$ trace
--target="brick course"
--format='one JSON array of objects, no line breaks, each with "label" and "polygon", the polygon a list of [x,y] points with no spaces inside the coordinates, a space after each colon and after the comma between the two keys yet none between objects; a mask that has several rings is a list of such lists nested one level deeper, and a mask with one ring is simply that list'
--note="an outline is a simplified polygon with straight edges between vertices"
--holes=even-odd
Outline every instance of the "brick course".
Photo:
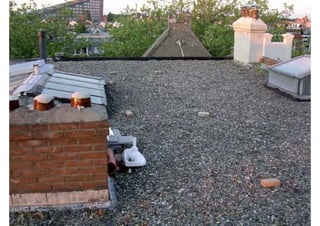
[{"label": "brick course", "polygon": [[108,133],[109,124],[107,120],[96,122],[78,122],[62,123],[38,124],[28,125],[24,124],[18,125],[10,124],[10,194],[60,192],[67,191],[98,190],[107,188],[107,160],[106,137]]}]

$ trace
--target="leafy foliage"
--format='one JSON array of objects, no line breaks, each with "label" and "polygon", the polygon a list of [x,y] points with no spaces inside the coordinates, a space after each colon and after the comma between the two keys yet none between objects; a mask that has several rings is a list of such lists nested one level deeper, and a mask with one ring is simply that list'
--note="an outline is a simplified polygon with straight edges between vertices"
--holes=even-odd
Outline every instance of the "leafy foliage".
[{"label": "leafy foliage", "polygon": [[201,39],[202,39],[205,33],[209,26],[213,24],[222,25],[222,27],[226,25],[231,25],[239,17],[240,13],[238,8],[239,4],[236,0],[226,0],[228,1],[222,0],[198,0],[196,5],[194,7],[192,15],[192,28],[196,35]]},{"label": "leafy foliage", "polygon": [[[112,37],[109,41],[104,43],[101,51],[104,55],[109,57],[132,56],[141,56],[153,43],[167,27],[167,16],[170,11],[192,11],[192,29],[211,54],[218,57],[229,55],[232,53],[234,34],[232,27],[232,23],[240,17],[240,9],[244,1],[236,0],[198,0],[195,4],[193,0],[171,0],[169,5],[163,5],[164,1],[156,0],[149,0],[140,10],[127,8],[123,15],[107,14],[108,21],[116,21],[122,26],[116,27],[112,27],[108,30]],[[10,0],[10,58],[31,58],[39,56],[37,31],[41,28],[47,30],[48,39],[47,52],[49,56],[53,56],[57,52],[63,52],[67,55],[71,55],[76,49],[83,48],[89,45],[88,41],[75,38],[77,33],[82,33],[85,29],[84,20],[90,18],[89,12],[80,18],[75,28],[75,33],[69,32],[67,28],[68,24],[67,18],[72,13],[66,8],[61,11],[55,16],[46,19],[46,23],[40,23],[40,18],[32,13],[36,7],[35,3],[31,0],[28,4],[23,4],[18,10],[14,1]],[[268,0],[251,0],[247,3],[258,5],[260,18],[268,25],[268,32],[274,35],[276,42],[281,40],[281,34],[285,33],[284,20],[293,13],[294,5],[284,4],[284,10],[280,11],[268,8]],[[299,49],[299,43],[295,43],[297,52]]]},{"label": "leafy foliage", "polygon": [[42,21],[40,17],[36,14],[36,5],[32,0],[28,4],[24,3],[19,9],[14,1],[10,1],[10,19],[9,17],[10,25],[10,59],[39,58],[39,40],[38,33],[39,29],[45,30],[47,35],[46,40],[47,55],[50,57],[54,56],[56,52],[64,52],[65,55],[72,55],[76,48],[81,48],[87,45],[86,40],[76,39],[76,33],[68,32],[68,19],[72,12],[66,8],[61,9],[55,16],[51,16]]},{"label": "leafy foliage", "polygon": [[233,43],[234,36],[232,27],[232,23],[239,17],[240,12],[238,8],[239,4],[236,0],[198,0],[194,8],[192,16],[192,28],[195,33],[199,38],[208,50],[212,56],[219,57],[225,56],[231,54]]},{"label": "leafy foliage", "polygon": [[306,43],[303,42],[303,40],[299,40],[295,39],[293,41],[293,45],[292,56],[293,58],[298,56],[306,54],[310,54],[312,49],[308,48],[310,44],[310,40],[309,40],[306,42],[308,43],[306,47]]},{"label": "leafy foliage", "polygon": [[35,25],[40,24],[40,18],[31,13],[34,9],[35,5],[33,2],[23,4],[20,8],[16,9],[16,3],[10,1],[10,16],[9,20],[10,28],[9,28],[10,58],[30,58],[39,57],[39,51],[38,42],[39,44],[38,31],[39,27]]},{"label": "leafy foliage", "polygon": [[208,50],[212,56],[218,57],[222,57],[226,56],[231,55],[234,41],[234,33],[232,27],[231,27],[227,25],[211,24],[205,31],[204,35],[202,39],[204,45]]},{"label": "leafy foliage", "polygon": [[67,53],[75,51],[74,50],[73,40],[75,39],[75,34],[73,34],[67,31],[68,21],[67,19],[70,14],[70,12],[68,9],[64,9],[60,11],[57,15],[46,18],[45,23],[41,23],[40,26],[42,29],[46,30],[47,36],[47,53],[49,56],[53,56],[57,52],[63,52]]},{"label": "leafy foliage", "polygon": [[83,22],[79,22],[81,23],[76,24],[74,30],[75,33],[85,33],[86,32],[86,28],[84,23]]},{"label": "leafy foliage", "polygon": [[133,11],[127,12],[128,14],[119,19],[120,27],[112,28],[109,31],[112,37],[110,42],[105,43],[103,52],[105,53],[105,56],[112,57],[127,57],[142,56],[143,54],[153,43],[164,30],[166,27],[166,21],[161,20],[163,12],[155,6],[152,8],[144,6],[139,14]]},{"label": "leafy foliage", "polygon": [[164,28],[161,23],[154,21],[147,21],[143,19],[139,19],[137,20],[124,20],[120,22],[121,26],[118,28],[113,28],[110,32],[112,36],[112,40],[104,45],[105,56],[119,57],[120,56],[141,56],[156,39],[160,35]]}]

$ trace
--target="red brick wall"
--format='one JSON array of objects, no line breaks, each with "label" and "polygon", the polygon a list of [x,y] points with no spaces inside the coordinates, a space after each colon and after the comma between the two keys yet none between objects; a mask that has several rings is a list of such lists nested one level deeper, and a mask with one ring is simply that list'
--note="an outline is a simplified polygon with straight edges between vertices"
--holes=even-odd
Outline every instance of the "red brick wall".
[{"label": "red brick wall", "polygon": [[69,123],[34,125],[14,125],[10,124],[10,194],[29,193],[37,193],[70,191],[107,189],[107,160],[106,137],[108,133],[109,124],[107,120],[97,122],[85,122]]}]

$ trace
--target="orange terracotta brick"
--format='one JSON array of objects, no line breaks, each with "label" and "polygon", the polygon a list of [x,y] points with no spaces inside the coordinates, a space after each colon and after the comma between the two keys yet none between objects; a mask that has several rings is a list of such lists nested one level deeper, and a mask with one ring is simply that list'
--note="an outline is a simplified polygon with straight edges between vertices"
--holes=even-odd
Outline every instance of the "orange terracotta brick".
[{"label": "orange terracotta brick", "polygon": [[281,185],[281,183],[279,179],[275,178],[269,178],[267,179],[262,179],[261,181],[261,185],[266,188],[272,187],[276,187]]}]

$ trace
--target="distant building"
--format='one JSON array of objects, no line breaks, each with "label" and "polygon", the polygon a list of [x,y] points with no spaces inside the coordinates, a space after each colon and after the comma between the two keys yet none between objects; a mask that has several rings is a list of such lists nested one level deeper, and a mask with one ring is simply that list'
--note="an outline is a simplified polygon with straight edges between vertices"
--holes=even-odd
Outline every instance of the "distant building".
[{"label": "distant building", "polygon": [[55,5],[51,6],[41,9],[36,12],[43,19],[47,18],[49,16],[56,15],[59,11],[60,10],[65,7],[71,10],[72,10],[73,14],[69,19],[70,21],[74,20],[76,21],[80,18],[84,16],[90,17],[86,19],[88,19],[94,22],[99,22],[103,21],[104,17],[103,16],[103,1],[105,0],[73,0],[65,3]]},{"label": "distant building", "polygon": [[296,19],[296,23],[302,25],[303,28],[311,28],[311,20],[306,16],[302,17],[304,18],[300,18]]},{"label": "distant building", "polygon": [[296,39],[300,39],[301,37],[301,35],[310,35],[311,24],[311,20],[306,16],[304,16],[306,17],[289,20],[288,19],[285,23],[287,32],[293,33],[294,34]]},{"label": "distant building", "polygon": [[[301,40],[305,48],[305,51],[310,52],[311,50],[311,20],[306,16],[304,17],[286,21],[285,23],[286,25],[286,31],[294,35],[294,39],[297,40]],[[293,49],[297,48],[296,47],[294,44]]]},{"label": "distant building", "polygon": [[79,39],[83,39],[87,41],[89,41],[89,45],[85,47],[80,49],[76,49],[74,55],[84,55],[91,56],[103,54],[101,51],[102,44],[109,41],[110,39],[110,35],[103,26],[93,26],[86,29],[88,33],[81,33],[76,36]]}]

